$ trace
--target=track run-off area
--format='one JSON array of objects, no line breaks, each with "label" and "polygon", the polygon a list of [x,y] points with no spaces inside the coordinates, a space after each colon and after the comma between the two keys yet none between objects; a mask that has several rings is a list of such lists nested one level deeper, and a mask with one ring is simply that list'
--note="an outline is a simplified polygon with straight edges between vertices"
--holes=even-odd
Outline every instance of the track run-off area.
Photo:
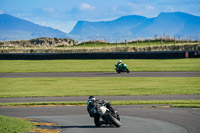
[{"label": "track run-off area", "polygon": [[[103,132],[116,133],[122,133],[120,132],[129,133],[195,133],[199,133],[200,129],[200,110],[197,108],[177,108],[171,107],[164,105],[115,105],[114,108],[117,109],[121,117],[122,126],[120,128],[116,128],[111,126],[103,126],[98,128],[94,126],[93,118],[90,118],[87,112],[86,105],[82,106],[34,106],[26,107],[28,106],[20,107],[0,107],[0,114],[5,115],[22,118],[27,118],[36,119],[41,122],[51,122],[56,123],[60,126],[53,127],[62,131],[59,133],[75,133],[79,132],[84,133],[92,133],[94,132],[99,133]],[[123,73],[119,74],[112,72],[61,72],[57,73],[0,73],[0,78],[37,78],[44,77],[189,77],[200,77],[200,72],[137,72]],[[190,100],[188,99],[196,100],[200,100],[200,95],[144,95],[142,96],[97,96],[98,99],[113,100]],[[13,102],[33,102],[56,101],[80,101],[84,100],[87,101],[87,96],[80,96],[78,97],[39,97],[17,98],[0,98],[0,103]],[[53,128],[51,127],[45,127],[48,128]]]}]

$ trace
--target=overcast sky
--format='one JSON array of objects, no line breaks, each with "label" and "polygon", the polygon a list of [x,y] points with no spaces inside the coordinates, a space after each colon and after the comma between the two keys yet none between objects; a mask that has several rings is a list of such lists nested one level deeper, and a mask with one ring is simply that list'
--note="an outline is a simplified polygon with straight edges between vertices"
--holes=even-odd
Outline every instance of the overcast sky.
[{"label": "overcast sky", "polygon": [[200,0],[0,0],[0,14],[4,14],[4,13],[8,14],[24,19],[28,20],[34,23],[55,28],[61,30],[65,32],[70,32],[78,20],[93,21],[105,21],[112,20],[118,18],[122,16],[131,15],[140,15],[151,18],[152,17],[156,17],[159,13],[164,12],[184,12],[192,14],[200,17]]}]

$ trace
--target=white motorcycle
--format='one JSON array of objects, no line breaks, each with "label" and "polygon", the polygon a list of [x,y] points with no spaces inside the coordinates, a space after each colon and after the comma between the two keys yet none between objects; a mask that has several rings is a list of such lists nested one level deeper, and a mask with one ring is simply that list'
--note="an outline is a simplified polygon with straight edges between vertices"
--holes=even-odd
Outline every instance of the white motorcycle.
[{"label": "white motorcycle", "polygon": [[[113,125],[117,127],[121,127],[120,118],[118,114],[117,110],[116,110],[112,108],[110,103],[108,102],[103,101],[105,100],[99,100],[89,101],[88,99],[88,105],[87,109],[89,114],[90,114],[91,117],[94,117],[94,122],[97,127],[98,127],[103,124],[109,125]],[[104,121],[99,121],[102,119]]]}]

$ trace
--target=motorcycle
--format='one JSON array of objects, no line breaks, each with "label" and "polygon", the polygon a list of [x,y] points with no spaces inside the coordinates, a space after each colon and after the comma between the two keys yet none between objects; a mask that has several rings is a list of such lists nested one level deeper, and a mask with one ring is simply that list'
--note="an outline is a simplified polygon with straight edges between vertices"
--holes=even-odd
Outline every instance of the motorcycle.
[{"label": "motorcycle", "polygon": [[[87,107],[89,115],[92,117],[94,117],[94,122],[97,127],[98,127],[103,124],[110,125],[114,125],[115,127],[119,127],[121,126],[120,119],[119,115],[118,114],[117,110],[113,109],[110,104],[111,103],[108,103],[103,100],[96,100],[93,104],[92,110],[89,106],[90,106],[90,103],[88,103],[88,107]],[[102,120],[104,121],[99,121]]]},{"label": "motorcycle", "polygon": [[128,72],[130,72],[129,69],[128,69],[126,64],[123,64],[119,65],[115,65],[116,68],[115,69],[117,73],[124,72],[130,73]]}]

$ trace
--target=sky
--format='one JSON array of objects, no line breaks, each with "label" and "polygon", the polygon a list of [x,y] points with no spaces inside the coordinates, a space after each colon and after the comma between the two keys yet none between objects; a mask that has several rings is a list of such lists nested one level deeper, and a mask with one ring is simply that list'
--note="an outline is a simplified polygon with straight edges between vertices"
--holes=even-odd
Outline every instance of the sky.
[{"label": "sky", "polygon": [[78,21],[108,21],[116,19],[122,16],[133,15],[139,15],[144,16],[150,18],[158,16],[162,12],[184,12],[198,16],[200,16],[200,0],[0,0],[0,14],[9,14],[32,22],[40,25],[54,28],[69,33],[73,28]]}]

